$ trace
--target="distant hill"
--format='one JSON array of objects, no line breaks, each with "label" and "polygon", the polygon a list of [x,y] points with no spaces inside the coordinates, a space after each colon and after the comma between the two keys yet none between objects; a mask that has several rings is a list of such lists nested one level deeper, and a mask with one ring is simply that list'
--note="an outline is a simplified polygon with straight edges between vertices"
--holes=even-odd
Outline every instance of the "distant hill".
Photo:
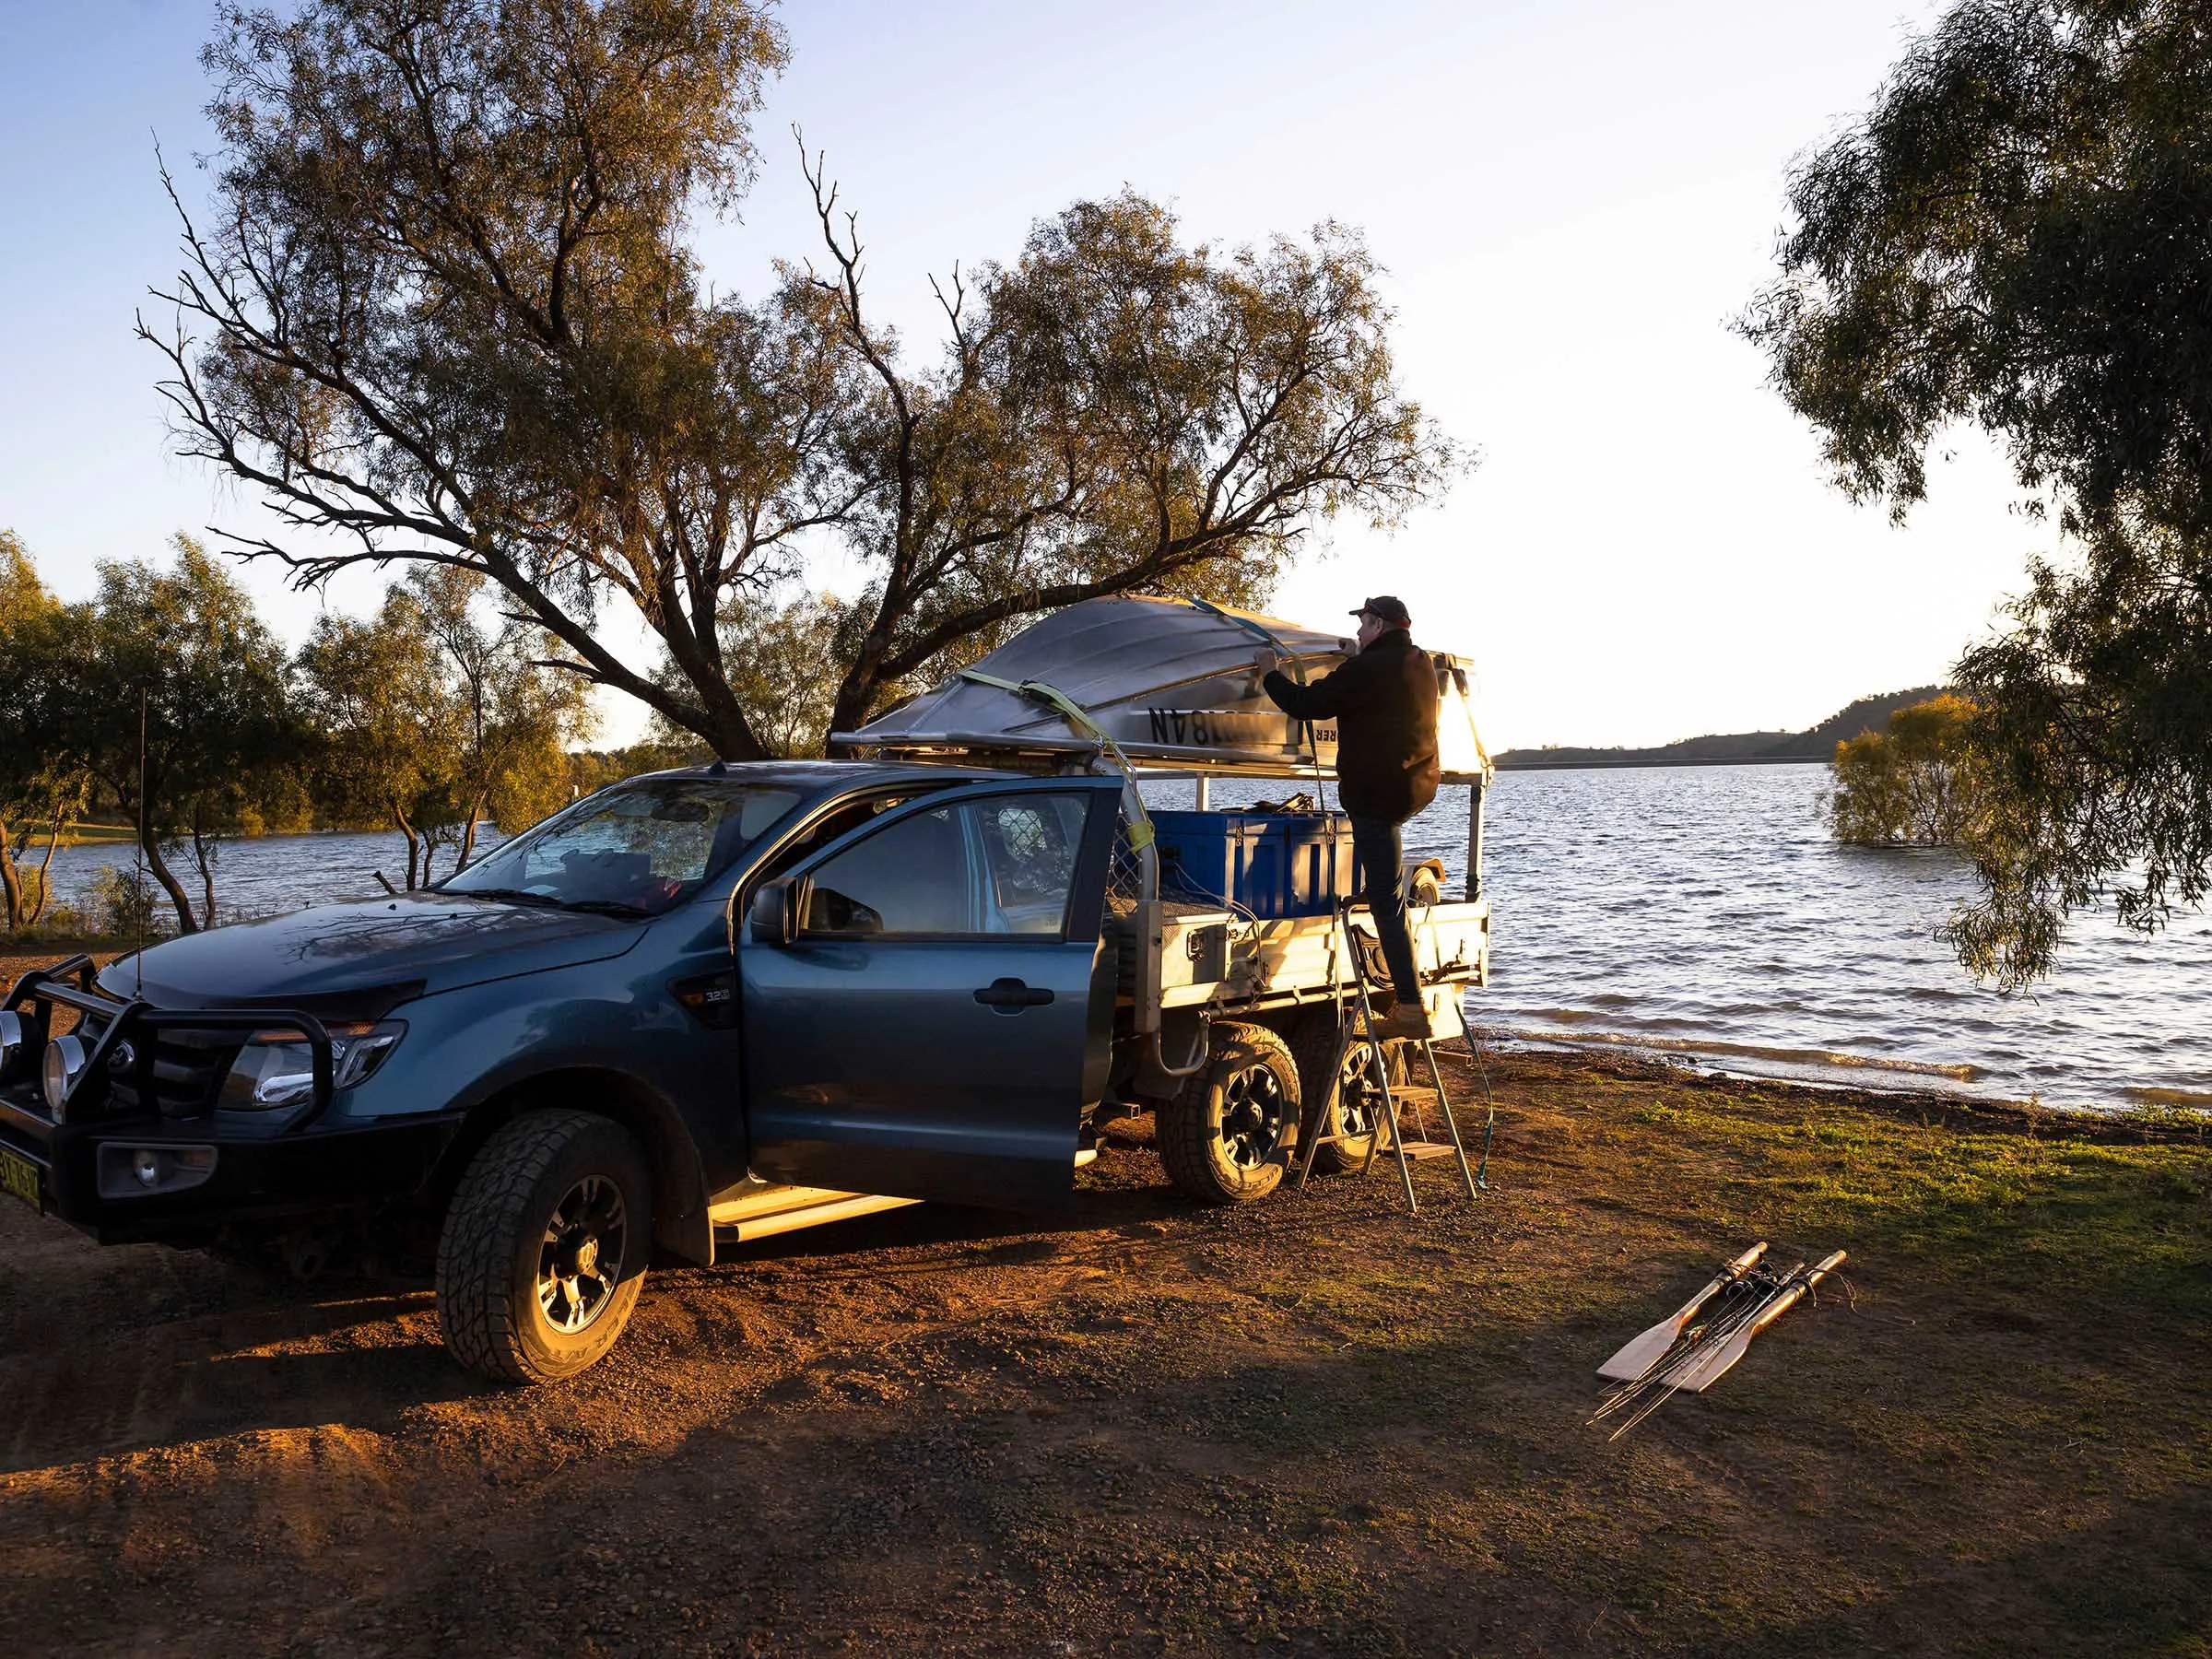
[{"label": "distant hill", "polygon": [[1653,748],[1546,747],[1541,748],[1508,750],[1492,758],[1500,769],[1625,767],[1830,760],[1838,743],[1869,730],[1883,730],[1891,712],[1943,693],[1943,686],[1928,686],[1860,699],[1813,728],[1801,732],[1759,732],[1697,736]]}]

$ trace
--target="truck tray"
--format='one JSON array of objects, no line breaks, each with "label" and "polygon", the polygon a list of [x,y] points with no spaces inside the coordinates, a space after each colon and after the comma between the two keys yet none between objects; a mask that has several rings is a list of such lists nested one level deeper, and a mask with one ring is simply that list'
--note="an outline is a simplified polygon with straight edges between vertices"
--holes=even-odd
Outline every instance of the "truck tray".
[{"label": "truck tray", "polygon": [[[1352,965],[1343,960],[1344,942],[1329,915],[1253,919],[1224,911],[1176,907],[1161,914],[1160,1006],[1164,1009],[1198,1006],[1253,1007],[1324,999],[1352,980]],[[1417,958],[1425,982],[1480,985],[1487,982],[1490,910],[1486,899],[1408,909]],[[1133,1005],[1137,995],[1135,916],[1112,916],[1108,926],[1121,941],[1119,998]],[[1352,927],[1372,940],[1374,925],[1363,908],[1352,911]]]}]

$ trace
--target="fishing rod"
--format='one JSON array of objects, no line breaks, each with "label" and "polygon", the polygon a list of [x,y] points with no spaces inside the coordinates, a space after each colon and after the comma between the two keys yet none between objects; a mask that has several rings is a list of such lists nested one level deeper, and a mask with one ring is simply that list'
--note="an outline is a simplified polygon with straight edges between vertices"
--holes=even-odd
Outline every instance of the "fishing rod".
[{"label": "fishing rod", "polygon": [[1598,1368],[1597,1375],[1614,1381],[1633,1381],[1643,1377],[1671,1350],[1692,1318],[1714,1298],[1752,1270],[1763,1256],[1768,1245],[1762,1240],[1723,1265],[1719,1273],[1675,1313],[1631,1339]]},{"label": "fishing rod", "polygon": [[1684,1367],[1676,1387],[1701,1393],[1742,1359],[1752,1338],[1777,1320],[1846,1260],[1846,1253],[1839,1249],[1766,1303],[1759,1314],[1724,1343],[1707,1346]]},{"label": "fishing rod", "polygon": [[[1846,1259],[1846,1252],[1837,1251],[1808,1270],[1802,1261],[1782,1276],[1755,1274],[1759,1294],[1740,1296],[1737,1304],[1719,1318],[1686,1332],[1678,1353],[1665,1356],[1641,1376],[1624,1383],[1600,1407],[1592,1423],[1631,1402],[1641,1402],[1636,1409],[1608,1438],[1615,1441],[1648,1418],[1678,1392],[1702,1393],[1741,1359],[1752,1340],[1811,1291]],[[1747,1285],[1741,1280],[1729,1290],[1745,1290]]]},{"label": "fishing rod", "polygon": [[[1719,1294],[1721,1309],[1705,1320],[1687,1326],[1676,1341],[1634,1377],[1624,1381],[1606,1396],[1590,1421],[1594,1424],[1627,1406],[1641,1404],[1654,1387],[1664,1387],[1676,1370],[1710,1344],[1727,1341],[1790,1283],[1806,1264],[1801,1261],[1784,1271],[1753,1267],[1724,1288]],[[1649,1413],[1640,1410],[1629,1426]]]},{"label": "fishing rod", "polygon": [[1700,1330],[1681,1361],[1659,1369],[1627,1393],[1622,1404],[1636,1403],[1637,1407],[1607,1438],[1616,1441],[1650,1418],[1680,1390],[1679,1377],[1687,1364],[1694,1363],[1707,1344],[1730,1343],[1759,1315],[1806,1267],[1802,1260],[1778,1279],[1764,1286],[1762,1291],[1719,1321]]}]

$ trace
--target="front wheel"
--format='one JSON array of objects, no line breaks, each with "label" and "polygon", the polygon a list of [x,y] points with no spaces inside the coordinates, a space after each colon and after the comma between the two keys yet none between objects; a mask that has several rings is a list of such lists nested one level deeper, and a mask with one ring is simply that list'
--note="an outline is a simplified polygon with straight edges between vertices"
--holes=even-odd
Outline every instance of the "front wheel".
[{"label": "front wheel", "polygon": [[1173,1100],[1159,1103],[1156,1111],[1156,1145],[1172,1183],[1186,1195],[1212,1205],[1251,1202],[1269,1194],[1279,1184],[1300,1117],[1299,1071],[1286,1044],[1272,1031],[1255,1025],[1218,1023],[1212,1027],[1210,1057]]},{"label": "front wheel", "polygon": [[609,1119],[581,1112],[532,1112],[500,1127],[473,1158],[449,1207],[440,1241],[436,1281],[440,1318],[447,1347],[471,1371],[496,1381],[541,1383],[574,1375],[599,1359],[622,1334],[639,1296],[652,1243],[652,1193],[646,1160],[629,1133]]}]

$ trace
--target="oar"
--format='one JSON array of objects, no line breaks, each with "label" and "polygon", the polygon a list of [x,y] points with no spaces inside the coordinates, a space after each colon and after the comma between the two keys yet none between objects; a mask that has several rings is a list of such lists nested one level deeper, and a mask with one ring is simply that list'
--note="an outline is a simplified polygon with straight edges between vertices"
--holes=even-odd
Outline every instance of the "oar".
[{"label": "oar", "polygon": [[1760,1241],[1726,1264],[1713,1278],[1675,1313],[1633,1338],[1598,1368],[1598,1376],[1618,1381],[1632,1381],[1644,1375],[1672,1347],[1691,1318],[1716,1294],[1746,1274],[1759,1262],[1768,1245]]},{"label": "oar", "polygon": [[1636,1409],[1608,1438],[1617,1440],[1647,1419],[1681,1390],[1683,1379],[1694,1359],[1729,1341],[1750,1324],[1806,1270],[1802,1259],[1778,1274],[1762,1275],[1752,1293],[1706,1324],[1692,1327],[1685,1338],[1691,1346],[1677,1352],[1624,1392],[1636,1403]]},{"label": "oar", "polygon": [[1840,1249],[1817,1265],[1764,1306],[1758,1315],[1719,1345],[1695,1352],[1670,1379],[1677,1388],[1701,1393],[1742,1358],[1753,1337],[1778,1319],[1846,1259],[1846,1253]]}]

